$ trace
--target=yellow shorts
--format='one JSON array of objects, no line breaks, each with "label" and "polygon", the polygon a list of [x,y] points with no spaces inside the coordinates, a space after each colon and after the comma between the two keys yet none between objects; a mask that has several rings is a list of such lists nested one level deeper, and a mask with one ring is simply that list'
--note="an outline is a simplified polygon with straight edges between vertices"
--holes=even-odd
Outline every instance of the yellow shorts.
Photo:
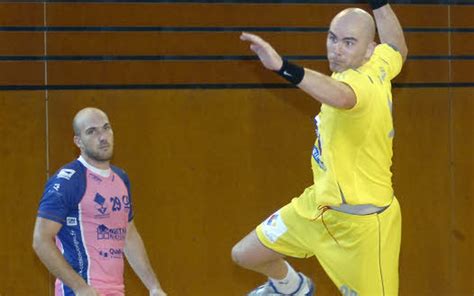
[{"label": "yellow shorts", "polygon": [[398,201],[395,197],[390,206],[381,213],[361,216],[348,214],[332,210],[328,210],[315,220],[310,220],[298,215],[291,203],[285,206],[272,215],[256,228],[256,232],[261,242],[267,247],[283,255],[300,258],[315,256],[331,279],[345,296],[391,296],[398,295],[398,267],[401,236],[401,214]]}]

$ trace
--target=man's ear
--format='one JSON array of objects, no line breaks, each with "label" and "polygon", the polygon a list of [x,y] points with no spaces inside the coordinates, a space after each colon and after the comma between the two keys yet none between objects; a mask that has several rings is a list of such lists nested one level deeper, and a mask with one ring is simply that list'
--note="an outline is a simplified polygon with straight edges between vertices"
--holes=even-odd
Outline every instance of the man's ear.
[{"label": "man's ear", "polygon": [[365,55],[365,59],[369,60],[372,55],[375,49],[375,48],[377,45],[375,41],[371,41],[373,42],[370,42],[367,48]]},{"label": "man's ear", "polygon": [[83,145],[80,137],[78,136],[74,136],[73,139],[75,145],[80,149],[84,146]]}]

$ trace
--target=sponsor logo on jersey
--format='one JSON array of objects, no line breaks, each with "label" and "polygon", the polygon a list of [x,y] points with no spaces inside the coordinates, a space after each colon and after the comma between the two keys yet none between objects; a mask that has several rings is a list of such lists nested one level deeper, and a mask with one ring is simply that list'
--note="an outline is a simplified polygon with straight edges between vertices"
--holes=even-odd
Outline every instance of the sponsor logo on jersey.
[{"label": "sponsor logo on jersey", "polygon": [[273,243],[275,243],[283,234],[287,232],[288,229],[283,220],[279,212],[276,212],[267,219],[262,225],[262,231],[266,238],[272,242]]},{"label": "sponsor logo on jersey", "polygon": [[53,188],[55,191],[59,191],[60,187],[60,184],[59,183],[55,183],[53,186]]},{"label": "sponsor logo on jersey", "polygon": [[76,226],[78,225],[77,220],[77,218],[75,217],[66,217],[66,225],[69,226]]},{"label": "sponsor logo on jersey", "polygon": [[85,269],[85,265],[84,258],[83,258],[80,246],[80,243],[77,236],[76,232],[73,230],[71,230],[70,233],[71,236],[73,241],[73,245],[77,255],[78,266],[79,268],[78,273],[82,276],[84,273]]},{"label": "sponsor logo on jersey", "polygon": [[100,240],[110,240],[121,241],[125,240],[126,234],[126,228],[109,228],[103,224],[102,224],[97,227],[97,239]]},{"label": "sponsor logo on jersey", "polygon": [[123,197],[122,195],[122,202],[124,206],[124,208],[126,212],[130,211],[131,206],[131,202],[129,197],[128,195],[124,195]]},{"label": "sponsor logo on jersey", "polygon": [[98,213],[93,217],[100,219],[103,218],[107,218],[111,215],[107,212],[106,198],[105,198],[101,195],[98,193],[97,192],[94,199],[95,205],[95,207]]},{"label": "sponsor logo on jersey", "polygon": [[277,222],[277,219],[279,214],[278,213],[274,213],[276,214],[271,215],[267,220],[266,224],[270,226],[275,227]]},{"label": "sponsor logo on jersey", "polygon": [[119,248],[110,248],[108,249],[103,249],[99,250],[99,255],[104,259],[122,259],[123,257],[123,250]]},{"label": "sponsor logo on jersey", "polygon": [[319,115],[314,118],[315,129],[316,139],[316,144],[313,148],[312,155],[315,161],[322,170],[325,171],[327,170],[325,165],[322,160],[322,140],[319,131],[321,121]]},{"label": "sponsor logo on jersey", "polygon": [[62,178],[68,180],[75,174],[75,170],[71,169],[63,169],[58,173],[57,178]]},{"label": "sponsor logo on jersey", "polygon": [[312,155],[315,161],[318,165],[323,171],[326,171],[327,169],[323,161],[322,162],[320,151],[316,145],[313,148],[313,150]]}]

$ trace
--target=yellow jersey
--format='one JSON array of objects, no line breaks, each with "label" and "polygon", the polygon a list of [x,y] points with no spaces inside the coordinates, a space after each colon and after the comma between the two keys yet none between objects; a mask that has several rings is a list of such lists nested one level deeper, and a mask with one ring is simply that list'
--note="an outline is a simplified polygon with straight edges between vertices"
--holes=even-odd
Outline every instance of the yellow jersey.
[{"label": "yellow jersey", "polygon": [[394,195],[391,182],[392,148],[394,133],[392,115],[392,104],[391,81],[401,70],[403,63],[400,53],[387,44],[380,44],[375,49],[369,61],[357,69],[349,69],[343,72],[332,74],[332,78],[345,83],[353,89],[357,99],[356,105],[348,110],[338,109],[323,103],[320,113],[315,117],[316,139],[311,160],[314,180],[314,184],[311,189],[312,194],[304,194],[300,197],[292,200],[296,210],[302,217],[314,218],[320,213],[319,206],[339,206],[344,203],[352,205],[358,205],[369,204],[381,207],[389,205]]}]

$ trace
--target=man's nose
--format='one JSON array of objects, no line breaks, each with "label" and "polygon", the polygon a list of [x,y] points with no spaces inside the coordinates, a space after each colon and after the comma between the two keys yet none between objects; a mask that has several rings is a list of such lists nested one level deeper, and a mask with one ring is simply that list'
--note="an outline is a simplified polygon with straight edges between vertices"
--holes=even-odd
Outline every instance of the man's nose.
[{"label": "man's nose", "polygon": [[342,42],[335,42],[337,43],[333,44],[333,50],[335,54],[340,55],[341,53],[341,48],[342,50],[341,43]]},{"label": "man's nose", "polygon": [[100,130],[99,133],[99,140],[101,141],[105,141],[107,138],[107,131],[103,130]]}]

